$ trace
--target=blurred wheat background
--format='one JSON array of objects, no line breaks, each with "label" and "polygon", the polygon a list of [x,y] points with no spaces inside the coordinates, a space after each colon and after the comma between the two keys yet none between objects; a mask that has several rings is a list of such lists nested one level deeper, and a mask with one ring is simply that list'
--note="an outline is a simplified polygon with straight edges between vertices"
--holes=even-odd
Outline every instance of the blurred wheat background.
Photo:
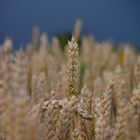
[{"label": "blurred wheat background", "polygon": [[12,42],[8,37],[0,47],[0,140],[133,140],[140,140],[140,54],[136,49],[128,44],[125,44],[120,47],[112,42],[107,41],[99,43],[95,41],[94,37],[90,35],[85,36],[81,35],[81,21],[78,20],[75,25],[71,38],[63,48],[62,45],[57,37],[53,37],[51,41],[49,41],[45,33],[39,35],[38,28],[34,28],[32,43],[25,48],[20,48],[16,51],[12,51],[13,47]]},{"label": "blurred wheat background", "polygon": [[[73,1],[57,1],[50,0],[37,2],[36,0],[24,1],[16,1],[18,0],[8,1],[0,1],[0,94],[0,140],[140,140],[140,53],[138,49],[140,45],[140,23],[139,8],[140,4],[137,0],[133,2],[129,0],[124,0],[120,5],[118,1],[107,0],[103,3],[101,0]],[[33,26],[32,37],[30,33]]]}]

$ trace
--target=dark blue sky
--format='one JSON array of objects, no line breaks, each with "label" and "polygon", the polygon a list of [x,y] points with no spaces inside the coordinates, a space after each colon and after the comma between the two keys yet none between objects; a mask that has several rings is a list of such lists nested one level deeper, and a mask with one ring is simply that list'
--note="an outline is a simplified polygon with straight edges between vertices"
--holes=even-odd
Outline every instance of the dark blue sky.
[{"label": "dark blue sky", "polygon": [[72,30],[76,19],[83,19],[83,29],[84,31],[93,33],[96,39],[99,41],[110,38],[113,38],[117,42],[130,42],[136,44],[140,46],[140,0],[0,0],[0,44],[4,39],[4,38],[8,36],[12,38],[16,46],[31,41],[32,29],[33,26],[36,25],[40,27],[41,31],[45,31],[49,36],[61,31],[68,30]]}]

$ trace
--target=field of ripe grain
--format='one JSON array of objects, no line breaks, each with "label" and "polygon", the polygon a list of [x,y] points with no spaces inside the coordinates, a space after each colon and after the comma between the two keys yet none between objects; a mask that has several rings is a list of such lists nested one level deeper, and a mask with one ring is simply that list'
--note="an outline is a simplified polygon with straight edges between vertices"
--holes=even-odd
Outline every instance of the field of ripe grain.
[{"label": "field of ripe grain", "polygon": [[8,38],[0,47],[0,140],[140,140],[140,56],[139,52],[128,44],[125,44],[120,46],[108,41],[102,42],[96,42],[93,36],[88,35],[84,36],[80,35],[80,24],[78,23],[73,33],[72,38],[64,47],[63,45],[64,50],[62,50],[62,44],[56,36],[49,42],[45,33],[44,33],[39,37],[37,32],[34,33],[33,42],[25,48],[13,51],[12,41]]}]

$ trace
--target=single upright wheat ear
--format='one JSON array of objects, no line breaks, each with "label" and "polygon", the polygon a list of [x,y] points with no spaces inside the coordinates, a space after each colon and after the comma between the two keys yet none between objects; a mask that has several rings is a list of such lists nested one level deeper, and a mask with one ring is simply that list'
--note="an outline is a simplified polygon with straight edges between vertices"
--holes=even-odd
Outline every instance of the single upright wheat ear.
[{"label": "single upright wheat ear", "polygon": [[72,39],[68,44],[68,56],[67,71],[67,86],[69,95],[77,95],[79,92],[79,51],[78,44],[76,42],[74,37],[72,37]]}]

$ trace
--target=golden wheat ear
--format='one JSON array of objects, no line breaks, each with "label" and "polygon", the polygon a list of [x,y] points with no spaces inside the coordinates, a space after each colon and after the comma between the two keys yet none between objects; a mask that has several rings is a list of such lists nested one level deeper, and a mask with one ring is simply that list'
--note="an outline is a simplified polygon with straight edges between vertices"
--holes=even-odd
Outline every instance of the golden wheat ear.
[{"label": "golden wheat ear", "polygon": [[67,86],[69,95],[77,95],[79,92],[79,51],[78,44],[76,42],[74,37],[73,36],[70,42],[69,40],[68,47],[69,47],[68,50],[68,56],[67,71]]}]

